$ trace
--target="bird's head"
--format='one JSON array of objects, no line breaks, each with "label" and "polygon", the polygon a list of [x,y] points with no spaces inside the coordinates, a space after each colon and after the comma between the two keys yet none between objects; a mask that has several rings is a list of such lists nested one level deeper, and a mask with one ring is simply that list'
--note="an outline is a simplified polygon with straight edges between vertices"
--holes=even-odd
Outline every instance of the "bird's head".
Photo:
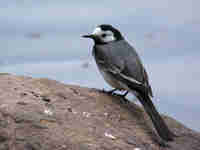
[{"label": "bird's head", "polygon": [[105,44],[116,41],[122,40],[124,39],[120,32],[117,29],[110,25],[104,24],[97,26],[92,33],[92,34],[85,35],[81,36],[85,38],[90,38],[94,40],[95,44]]}]

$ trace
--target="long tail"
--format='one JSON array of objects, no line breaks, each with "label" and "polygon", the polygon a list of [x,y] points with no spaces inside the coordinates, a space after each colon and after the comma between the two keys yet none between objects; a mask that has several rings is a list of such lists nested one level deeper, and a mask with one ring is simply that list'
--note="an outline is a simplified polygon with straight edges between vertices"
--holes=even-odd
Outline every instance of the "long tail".
[{"label": "long tail", "polygon": [[157,131],[157,132],[162,139],[166,141],[173,141],[173,136],[174,138],[175,134],[171,132],[166,124],[156,109],[154,105],[149,96],[145,96],[139,95],[141,96],[138,96],[139,101],[140,101],[144,108],[146,112],[150,117],[154,125],[154,126]]}]

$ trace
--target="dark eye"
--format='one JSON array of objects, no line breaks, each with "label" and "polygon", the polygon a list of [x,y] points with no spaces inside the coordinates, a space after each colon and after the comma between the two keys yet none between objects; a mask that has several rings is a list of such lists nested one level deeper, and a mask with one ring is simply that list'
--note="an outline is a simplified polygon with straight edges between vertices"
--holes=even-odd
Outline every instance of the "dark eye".
[{"label": "dark eye", "polygon": [[107,36],[106,35],[105,33],[103,34],[102,35],[103,38]]}]

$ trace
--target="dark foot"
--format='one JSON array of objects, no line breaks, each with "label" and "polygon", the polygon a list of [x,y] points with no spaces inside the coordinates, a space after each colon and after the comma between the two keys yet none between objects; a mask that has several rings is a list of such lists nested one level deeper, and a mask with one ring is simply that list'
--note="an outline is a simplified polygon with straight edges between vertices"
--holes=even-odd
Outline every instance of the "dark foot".
[{"label": "dark foot", "polygon": [[115,91],[119,90],[117,89],[113,89],[109,91],[107,91],[103,89],[102,92],[104,93],[113,95]]},{"label": "dark foot", "polygon": [[107,91],[103,89],[102,92],[107,94],[120,97],[123,101],[121,102],[124,103],[128,103],[129,101],[125,98],[128,93],[128,91],[127,91],[123,94],[119,94],[115,93],[113,93],[119,89],[113,89],[109,91]]},{"label": "dark foot", "polygon": [[115,93],[114,95],[118,96],[124,99],[126,99],[126,97],[129,92],[127,91],[123,94],[117,94]]},{"label": "dark foot", "polygon": [[120,98],[125,98],[129,92],[127,90],[124,94],[120,94],[112,92],[114,93],[111,94],[118,96],[122,97]]},{"label": "dark foot", "polygon": [[127,91],[121,96],[125,98],[129,92],[130,91]]},{"label": "dark foot", "polygon": [[126,99],[126,95],[130,92],[127,91],[123,94],[115,94],[117,93],[113,94],[121,98],[123,104],[124,102],[125,104],[130,102],[128,101],[130,100]]}]

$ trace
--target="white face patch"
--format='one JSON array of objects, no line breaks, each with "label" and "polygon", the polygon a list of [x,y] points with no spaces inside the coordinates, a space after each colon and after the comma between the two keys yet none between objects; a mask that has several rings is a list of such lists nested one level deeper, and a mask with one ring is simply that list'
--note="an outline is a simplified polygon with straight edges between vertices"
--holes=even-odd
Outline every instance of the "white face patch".
[{"label": "white face patch", "polygon": [[99,35],[103,32],[102,31],[100,27],[99,27],[95,28],[95,29],[92,34],[95,35]]},{"label": "white face patch", "polygon": [[103,30],[99,27],[95,28],[95,29],[92,34],[98,37],[101,41],[106,43],[111,42],[116,40],[116,38],[114,36],[113,32],[108,30],[106,31]]}]

